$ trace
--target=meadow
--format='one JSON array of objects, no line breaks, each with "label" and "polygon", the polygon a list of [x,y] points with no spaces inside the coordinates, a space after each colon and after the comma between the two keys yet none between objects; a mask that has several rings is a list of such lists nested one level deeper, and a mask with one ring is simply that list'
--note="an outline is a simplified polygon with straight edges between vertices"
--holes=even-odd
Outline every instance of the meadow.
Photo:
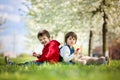
[{"label": "meadow", "polygon": [[[104,65],[86,65],[74,64],[76,65],[68,64],[60,64],[62,63],[56,64],[50,64],[46,63],[42,65],[29,65],[25,66],[11,65],[6,65],[4,61],[4,57],[0,57],[0,80],[120,80],[120,61],[118,60],[111,60],[111,61],[109,65],[102,64]],[[17,63],[25,62],[26,61],[35,60],[35,58],[31,57],[16,57],[18,58],[10,59],[13,61]]]}]

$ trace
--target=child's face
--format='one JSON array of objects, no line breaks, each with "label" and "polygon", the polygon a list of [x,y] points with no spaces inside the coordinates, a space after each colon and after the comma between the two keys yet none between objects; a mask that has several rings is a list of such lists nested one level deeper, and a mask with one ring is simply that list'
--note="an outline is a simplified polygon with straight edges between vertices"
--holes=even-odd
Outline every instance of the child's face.
[{"label": "child's face", "polygon": [[50,39],[45,35],[42,36],[38,38],[41,44],[45,45],[49,43]]},{"label": "child's face", "polygon": [[67,38],[67,46],[68,44],[71,48],[75,43],[76,45],[76,39],[74,37],[70,36]]}]

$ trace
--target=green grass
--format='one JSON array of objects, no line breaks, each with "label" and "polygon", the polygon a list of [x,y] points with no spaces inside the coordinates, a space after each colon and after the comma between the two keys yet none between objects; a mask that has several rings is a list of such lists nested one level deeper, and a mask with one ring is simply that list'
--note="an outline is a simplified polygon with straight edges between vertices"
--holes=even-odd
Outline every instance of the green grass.
[{"label": "green grass", "polygon": [[[68,64],[70,65],[60,64],[46,64],[48,63],[39,66],[35,65],[20,66],[14,65],[5,65],[4,60],[3,58],[0,58],[0,80],[120,80],[120,73],[119,75],[120,71],[120,61],[111,61],[110,65],[82,65],[78,64],[72,65]],[[12,59],[12,60],[18,63],[19,62],[23,62],[33,60],[35,59],[30,57],[24,58],[26,57],[20,57],[22,58],[18,58]]]}]

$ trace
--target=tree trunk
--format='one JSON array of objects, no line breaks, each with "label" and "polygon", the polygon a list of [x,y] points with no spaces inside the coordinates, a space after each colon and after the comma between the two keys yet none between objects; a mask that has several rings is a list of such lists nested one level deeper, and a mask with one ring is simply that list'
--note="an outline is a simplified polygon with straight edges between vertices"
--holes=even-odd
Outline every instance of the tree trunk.
[{"label": "tree trunk", "polygon": [[88,51],[88,55],[89,57],[92,51],[91,49],[92,47],[92,38],[93,34],[91,30],[90,29],[89,41],[89,47]]},{"label": "tree trunk", "polygon": [[103,23],[102,34],[103,32],[103,46],[102,49],[103,55],[104,57],[107,50],[107,20],[108,18],[105,12],[106,11],[102,11],[104,12],[103,19],[104,22]]}]

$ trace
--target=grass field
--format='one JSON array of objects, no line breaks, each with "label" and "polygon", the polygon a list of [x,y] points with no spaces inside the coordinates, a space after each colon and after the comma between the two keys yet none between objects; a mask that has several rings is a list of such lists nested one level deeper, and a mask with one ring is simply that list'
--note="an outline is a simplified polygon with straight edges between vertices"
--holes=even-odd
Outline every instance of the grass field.
[{"label": "grass field", "polygon": [[[35,65],[20,66],[16,65],[5,65],[4,60],[4,58],[2,57],[0,57],[0,80],[120,80],[120,63],[119,59],[118,61],[111,61],[110,65],[104,65],[106,64],[100,65],[83,65],[77,64],[73,65],[69,64],[70,65],[64,64],[50,64],[46,63],[42,65],[39,66]],[[27,61],[34,60],[34,58],[28,57],[24,58],[26,57],[19,57],[21,58],[16,58],[11,60],[14,61],[18,63],[19,62],[23,62]]]}]

